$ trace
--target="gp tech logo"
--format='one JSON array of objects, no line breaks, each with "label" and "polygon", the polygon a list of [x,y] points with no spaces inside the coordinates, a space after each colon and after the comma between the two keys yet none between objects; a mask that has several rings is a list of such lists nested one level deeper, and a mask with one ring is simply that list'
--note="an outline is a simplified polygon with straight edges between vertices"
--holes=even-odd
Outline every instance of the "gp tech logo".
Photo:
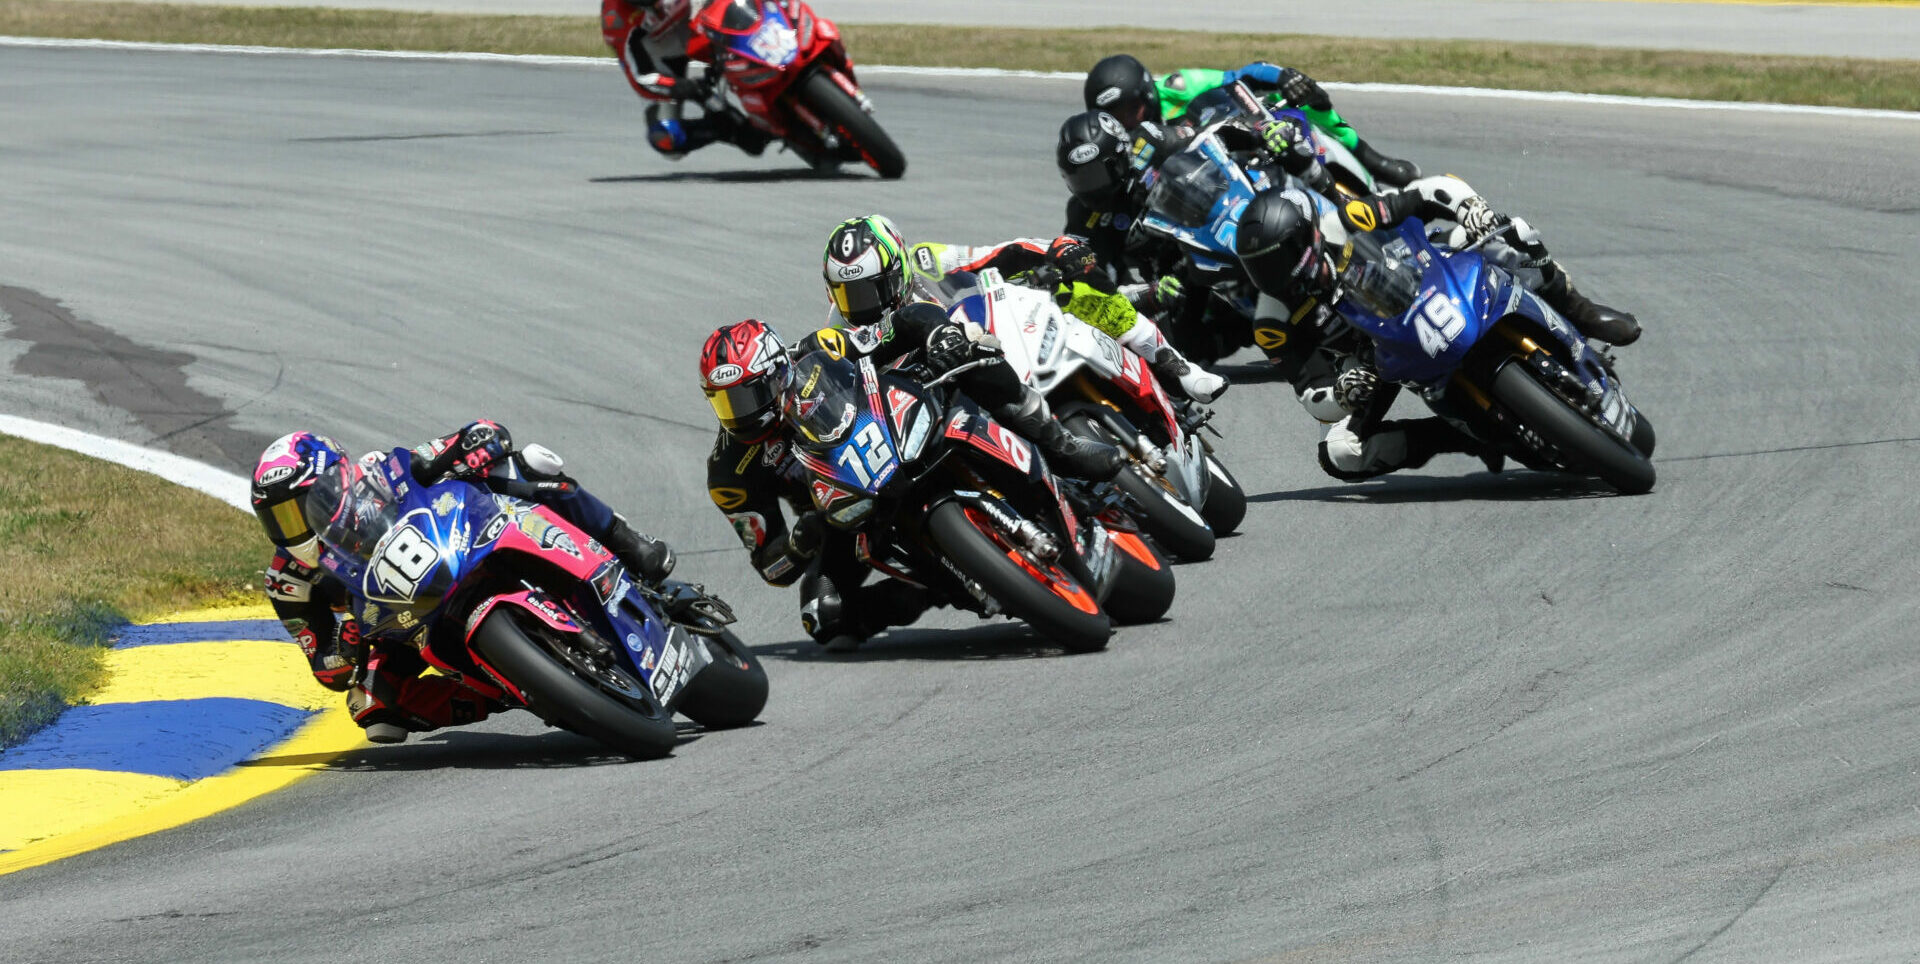
[{"label": "gp tech logo", "polygon": [[1068,159],[1071,164],[1080,165],[1088,163],[1095,159],[1099,153],[1099,147],[1091,143],[1083,143],[1073,148],[1069,153]]},{"label": "gp tech logo", "polygon": [[1120,98],[1122,91],[1116,86],[1109,86],[1101,91],[1094,99],[1095,105],[1103,108],[1111,105]]}]

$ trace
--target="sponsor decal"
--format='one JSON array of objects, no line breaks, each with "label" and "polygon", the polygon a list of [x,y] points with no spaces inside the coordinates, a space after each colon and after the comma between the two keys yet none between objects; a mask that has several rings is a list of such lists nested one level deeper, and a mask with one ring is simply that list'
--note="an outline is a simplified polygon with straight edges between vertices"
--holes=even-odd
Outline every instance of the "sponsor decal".
[{"label": "sponsor decal", "polygon": [[1257,345],[1264,350],[1274,350],[1283,347],[1287,341],[1287,335],[1284,330],[1273,328],[1262,327],[1254,329],[1254,335]]},{"label": "sponsor decal", "polygon": [[293,638],[305,655],[310,658],[316,655],[318,650],[318,640],[316,634],[310,629],[302,628],[294,633]]},{"label": "sponsor decal", "polygon": [[822,480],[815,479],[812,484],[811,493],[816,506],[824,509],[839,500],[851,497],[853,494]]},{"label": "sponsor decal", "polygon": [[431,506],[437,516],[445,517],[458,505],[458,500],[452,493],[444,493],[435,499]]},{"label": "sponsor decal", "polygon": [[851,265],[840,265],[835,268],[835,277],[842,281],[856,280],[864,276],[866,269],[864,265],[855,264]]},{"label": "sponsor decal", "polygon": [[744,547],[751,551],[760,547],[766,540],[765,519],[759,512],[729,514],[728,519]]},{"label": "sponsor decal", "polygon": [[271,486],[284,481],[293,475],[296,466],[290,465],[280,465],[268,469],[259,476],[257,483],[263,487]]},{"label": "sponsor decal", "polygon": [[713,385],[719,387],[726,387],[738,381],[745,373],[743,368],[736,364],[726,364],[714,368],[709,374],[708,381]]},{"label": "sponsor decal", "polygon": [[1098,93],[1094,99],[1094,104],[1099,107],[1106,107],[1118,100],[1123,92],[1116,86],[1109,86]]},{"label": "sponsor decal", "polygon": [[1099,153],[1099,146],[1089,143],[1082,143],[1071,150],[1068,155],[1069,163],[1076,165],[1085,164],[1095,159]]},{"label": "sponsor decal", "polygon": [[1378,221],[1375,212],[1371,206],[1362,200],[1349,200],[1345,206],[1345,212],[1350,223],[1357,229],[1364,232],[1375,230],[1378,226]]},{"label": "sponsor decal", "polygon": [[1099,118],[1099,124],[1105,132],[1117,138],[1125,138],[1126,130],[1115,117],[1102,113]]},{"label": "sponsor decal", "polygon": [[496,540],[504,531],[508,523],[508,517],[502,513],[494,517],[483,532],[479,544],[489,544]]},{"label": "sponsor decal", "polygon": [[723,511],[728,511],[738,508],[746,503],[749,496],[748,492],[743,488],[733,487],[711,487],[709,492],[711,500]]}]

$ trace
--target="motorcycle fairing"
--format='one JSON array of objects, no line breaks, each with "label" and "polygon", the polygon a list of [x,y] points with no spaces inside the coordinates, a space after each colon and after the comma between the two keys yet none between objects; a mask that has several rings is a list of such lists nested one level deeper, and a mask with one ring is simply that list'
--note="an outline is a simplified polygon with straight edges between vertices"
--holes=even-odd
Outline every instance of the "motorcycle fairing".
[{"label": "motorcycle fairing", "polygon": [[[1233,159],[1215,132],[1217,124],[1199,133],[1190,144],[1175,156],[1193,154],[1226,179],[1226,188],[1214,197],[1203,221],[1185,223],[1169,212],[1152,206],[1153,197],[1149,196],[1149,208],[1139,223],[1144,229],[1180,241],[1200,268],[1217,270],[1239,263],[1235,247],[1238,219],[1257,192],[1257,184]],[[1266,184],[1263,175],[1258,184]]]},{"label": "motorcycle fairing", "polygon": [[1421,386],[1436,384],[1453,374],[1499,315],[1490,306],[1492,294],[1483,280],[1487,268],[1484,259],[1472,251],[1445,255],[1427,240],[1424,223],[1411,217],[1391,231],[1422,267],[1418,291],[1410,308],[1391,319],[1374,314],[1351,298],[1340,298],[1335,310],[1375,341],[1375,365],[1383,379]]}]

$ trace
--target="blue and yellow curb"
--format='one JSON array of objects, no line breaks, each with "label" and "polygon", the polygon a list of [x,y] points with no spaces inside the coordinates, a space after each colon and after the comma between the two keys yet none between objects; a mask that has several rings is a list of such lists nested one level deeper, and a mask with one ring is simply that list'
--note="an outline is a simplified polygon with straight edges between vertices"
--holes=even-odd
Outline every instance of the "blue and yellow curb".
[{"label": "blue and yellow curb", "polygon": [[191,611],[123,629],[105,658],[109,681],[83,705],[67,710],[55,723],[0,756],[0,874],[25,869],[212,815],[283,787],[325,767],[334,756],[365,744],[362,732],[347,716],[339,696],[314,682],[305,659],[266,607]]}]

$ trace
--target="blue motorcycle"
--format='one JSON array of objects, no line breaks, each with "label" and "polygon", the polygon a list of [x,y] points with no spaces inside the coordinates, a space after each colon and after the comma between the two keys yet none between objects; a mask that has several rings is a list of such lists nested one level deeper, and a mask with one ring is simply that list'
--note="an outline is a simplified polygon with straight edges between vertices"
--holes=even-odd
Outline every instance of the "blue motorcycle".
[{"label": "blue motorcycle", "polygon": [[677,742],[675,711],[708,727],[742,726],[757,717],[767,698],[767,679],[755,656],[726,628],[734,619],[727,605],[698,587],[671,581],[652,588],[631,577],[612,553],[547,507],[457,480],[422,486],[411,474],[412,452],[400,447],[375,463],[343,464],[316,482],[307,497],[308,518],[331,520],[319,529],[323,567],[349,588],[351,612],[371,645],[417,648],[427,663],[480,694],[638,757],[665,756]]},{"label": "blue motorcycle", "polygon": [[1381,380],[1416,390],[1436,413],[1527,467],[1596,476],[1622,493],[1640,494],[1653,488],[1656,472],[1650,461],[1656,439],[1651,422],[1629,402],[1609,358],[1591,346],[1574,327],[1506,271],[1477,253],[1477,246],[1511,228],[1504,228],[1466,249],[1453,250],[1432,244],[1421,221],[1409,219],[1394,229],[1348,234],[1326,198],[1303,191],[1316,207],[1331,245],[1344,246],[1332,308],[1370,343],[1370,360]]}]

